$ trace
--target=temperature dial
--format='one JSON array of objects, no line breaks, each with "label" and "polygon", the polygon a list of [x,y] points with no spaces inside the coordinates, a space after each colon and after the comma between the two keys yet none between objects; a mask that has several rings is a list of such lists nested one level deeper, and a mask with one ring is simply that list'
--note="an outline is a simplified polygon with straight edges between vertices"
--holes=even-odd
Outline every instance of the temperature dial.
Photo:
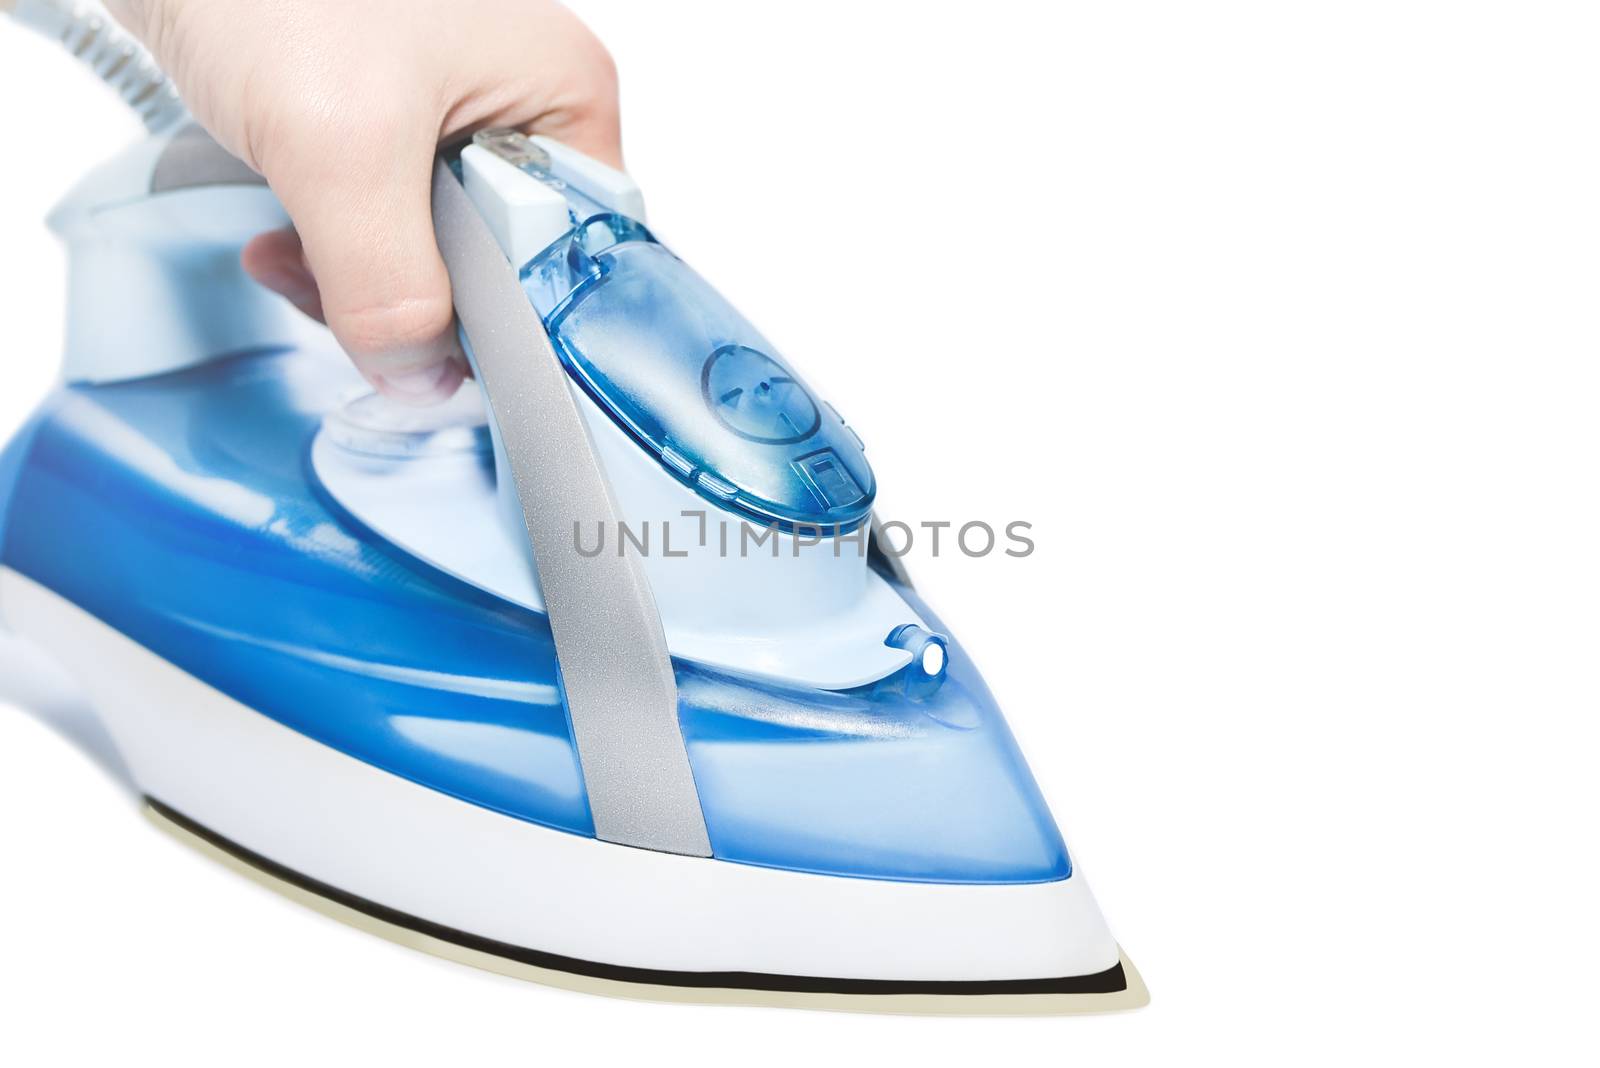
[{"label": "temperature dial", "polygon": [[820,411],[804,387],[782,364],[756,349],[740,345],[725,345],[713,352],[701,372],[704,399],[719,422],[743,438],[761,444],[783,445],[801,442],[816,433],[821,423]]}]

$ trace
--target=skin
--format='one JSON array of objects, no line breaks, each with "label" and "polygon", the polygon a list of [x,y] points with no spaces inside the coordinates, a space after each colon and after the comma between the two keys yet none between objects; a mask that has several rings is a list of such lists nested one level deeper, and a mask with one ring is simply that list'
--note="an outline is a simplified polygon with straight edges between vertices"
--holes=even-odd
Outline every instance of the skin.
[{"label": "skin", "polygon": [[438,146],[490,125],[549,135],[615,167],[622,166],[615,66],[602,45],[569,10],[546,0],[111,0],[112,13],[143,41],[176,84],[195,118],[224,146],[264,176],[293,220],[293,228],[258,235],[241,253],[250,275],[328,326],[374,388],[396,399],[423,405],[450,397],[462,381],[466,366],[455,335],[449,282],[433,236],[430,208],[431,165]]}]

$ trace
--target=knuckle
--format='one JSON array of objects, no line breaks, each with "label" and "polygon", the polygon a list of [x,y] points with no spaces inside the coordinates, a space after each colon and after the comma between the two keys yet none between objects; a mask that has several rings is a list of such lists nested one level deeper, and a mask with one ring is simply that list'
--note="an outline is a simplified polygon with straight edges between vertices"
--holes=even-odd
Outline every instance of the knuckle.
[{"label": "knuckle", "polygon": [[377,356],[426,345],[437,340],[450,329],[453,319],[453,310],[449,299],[441,297],[412,297],[341,311],[328,311],[340,343],[355,357]]},{"label": "knuckle", "polygon": [[600,39],[584,30],[571,45],[570,62],[561,78],[552,87],[555,107],[551,110],[571,121],[584,121],[605,118],[616,113],[619,95],[619,81],[616,61]]},{"label": "knuckle", "polygon": [[603,44],[596,39],[592,46],[592,55],[588,57],[587,64],[588,79],[585,88],[583,103],[589,111],[598,115],[614,115],[618,109],[619,91],[619,79],[615,60]]},{"label": "knuckle", "polygon": [[587,61],[591,74],[597,87],[615,97],[619,80],[618,68],[615,60],[609,49],[595,37],[592,42]]}]

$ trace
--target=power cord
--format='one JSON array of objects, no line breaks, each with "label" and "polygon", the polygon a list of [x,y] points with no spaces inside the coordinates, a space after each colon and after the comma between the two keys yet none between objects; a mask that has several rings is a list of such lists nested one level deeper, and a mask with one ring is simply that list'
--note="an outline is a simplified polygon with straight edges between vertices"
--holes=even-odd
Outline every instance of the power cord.
[{"label": "power cord", "polygon": [[84,63],[122,98],[140,117],[149,131],[158,134],[187,119],[187,111],[175,88],[146,50],[96,4],[66,0],[0,0],[0,13],[8,14],[19,23],[55,40]]}]

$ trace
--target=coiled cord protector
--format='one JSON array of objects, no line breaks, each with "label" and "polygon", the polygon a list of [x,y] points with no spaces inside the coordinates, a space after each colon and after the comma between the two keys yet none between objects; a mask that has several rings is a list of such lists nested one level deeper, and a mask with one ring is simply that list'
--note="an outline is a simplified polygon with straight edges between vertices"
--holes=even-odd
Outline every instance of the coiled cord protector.
[{"label": "coiled cord protector", "polygon": [[0,0],[0,13],[8,13],[20,23],[58,41],[112,87],[140,117],[150,132],[159,134],[186,118],[187,112],[174,86],[142,46],[95,4],[65,0]]}]

